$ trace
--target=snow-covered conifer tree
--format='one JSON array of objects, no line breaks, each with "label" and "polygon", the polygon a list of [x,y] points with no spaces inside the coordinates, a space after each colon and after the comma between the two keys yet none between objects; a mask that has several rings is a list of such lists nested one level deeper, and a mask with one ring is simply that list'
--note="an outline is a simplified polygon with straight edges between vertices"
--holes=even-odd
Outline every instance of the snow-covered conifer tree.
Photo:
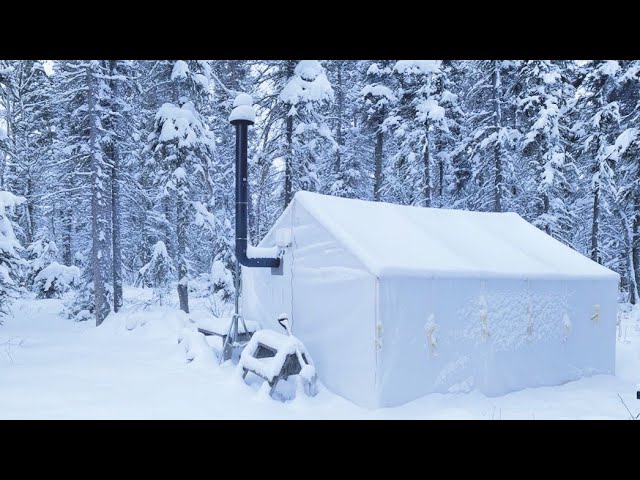
[{"label": "snow-covered conifer tree", "polygon": [[18,296],[19,290],[17,281],[18,269],[21,268],[24,262],[20,255],[21,246],[15,235],[14,228],[14,224],[10,217],[15,213],[15,207],[25,202],[24,197],[20,197],[6,191],[0,191],[0,323],[2,322],[1,317],[8,314],[11,301]]}]

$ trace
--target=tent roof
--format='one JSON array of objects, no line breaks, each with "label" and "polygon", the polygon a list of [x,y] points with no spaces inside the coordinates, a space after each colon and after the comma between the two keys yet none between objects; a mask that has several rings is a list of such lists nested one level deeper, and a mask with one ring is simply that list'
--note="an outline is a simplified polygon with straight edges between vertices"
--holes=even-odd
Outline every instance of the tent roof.
[{"label": "tent roof", "polygon": [[417,207],[342,198],[301,191],[296,193],[288,209],[301,206],[350,251],[375,275],[411,275],[505,277],[531,278],[558,277],[619,277],[616,273],[602,266],[549,236],[514,213],[496,213]]}]

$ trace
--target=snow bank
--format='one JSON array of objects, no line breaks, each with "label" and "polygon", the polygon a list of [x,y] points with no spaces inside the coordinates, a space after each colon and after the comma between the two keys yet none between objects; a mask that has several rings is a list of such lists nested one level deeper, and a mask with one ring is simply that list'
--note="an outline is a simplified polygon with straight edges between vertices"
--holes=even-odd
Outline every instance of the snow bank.
[{"label": "snow bank", "polygon": [[[207,342],[205,336],[197,331],[198,324],[192,321],[191,315],[171,307],[161,307],[155,306],[148,310],[142,310],[138,307],[129,306],[119,312],[110,314],[99,328],[104,332],[109,332],[113,334],[120,334],[124,332],[134,333],[138,336],[147,337],[150,342],[163,342],[169,339],[179,346],[184,354],[183,358],[190,364],[211,367],[217,364],[215,352]],[[207,315],[203,311],[196,313],[206,319]]]},{"label": "snow bank", "polygon": [[204,335],[196,330],[195,331],[189,328],[184,328],[178,337],[178,343],[181,344],[184,349],[185,355],[188,362],[194,362],[202,364],[210,365],[217,360],[214,352],[210,345],[208,344]]}]

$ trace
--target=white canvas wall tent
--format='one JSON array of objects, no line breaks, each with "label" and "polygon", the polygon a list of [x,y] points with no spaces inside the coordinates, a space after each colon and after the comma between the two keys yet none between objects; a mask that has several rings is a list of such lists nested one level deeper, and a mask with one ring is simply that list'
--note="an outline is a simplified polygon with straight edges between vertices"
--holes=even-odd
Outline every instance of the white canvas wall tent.
[{"label": "white canvas wall tent", "polygon": [[359,404],[371,407],[395,406],[432,392],[458,392],[476,389],[490,396],[528,387],[559,384],[593,373],[614,373],[616,309],[618,275],[550,237],[514,213],[488,213],[403,206],[298,192],[258,247],[275,247],[277,237],[292,239],[283,256],[282,275],[274,275],[270,269],[243,268],[243,316],[277,330],[276,317],[285,311],[291,319],[296,336],[304,342],[315,362],[320,380],[330,389]]}]

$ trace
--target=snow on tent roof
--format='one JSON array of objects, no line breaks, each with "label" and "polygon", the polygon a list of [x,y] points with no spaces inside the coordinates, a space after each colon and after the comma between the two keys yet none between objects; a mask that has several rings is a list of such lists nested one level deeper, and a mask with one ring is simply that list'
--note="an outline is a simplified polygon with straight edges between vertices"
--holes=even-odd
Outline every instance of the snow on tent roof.
[{"label": "snow on tent roof", "polygon": [[552,238],[514,213],[495,213],[418,207],[335,197],[302,191],[297,193],[288,209],[300,205],[349,250],[375,275],[412,275],[540,278],[545,277],[597,277],[618,275]]}]

